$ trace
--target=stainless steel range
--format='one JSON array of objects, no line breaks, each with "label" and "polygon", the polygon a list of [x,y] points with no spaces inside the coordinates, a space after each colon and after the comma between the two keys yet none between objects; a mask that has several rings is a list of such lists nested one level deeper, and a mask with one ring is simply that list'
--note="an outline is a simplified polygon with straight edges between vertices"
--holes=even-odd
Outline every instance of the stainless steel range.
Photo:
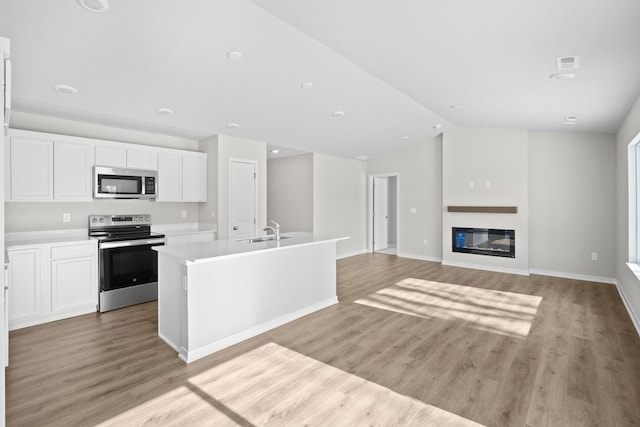
[{"label": "stainless steel range", "polygon": [[123,307],[155,300],[157,299],[157,253],[151,247],[165,244],[165,235],[151,232],[151,214],[137,214],[135,215],[89,215],[89,236],[98,239],[99,265],[99,311],[103,312]]}]

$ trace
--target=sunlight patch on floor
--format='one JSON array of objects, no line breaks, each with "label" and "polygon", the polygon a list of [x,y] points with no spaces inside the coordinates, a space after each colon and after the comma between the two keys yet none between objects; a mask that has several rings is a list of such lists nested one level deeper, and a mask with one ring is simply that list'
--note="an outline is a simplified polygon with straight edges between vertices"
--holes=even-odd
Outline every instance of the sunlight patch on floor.
[{"label": "sunlight patch on floor", "polygon": [[327,426],[387,425],[423,426],[427,425],[450,426],[483,426],[464,418],[406,396],[274,343],[268,343],[191,378],[188,383],[113,418],[100,425],[138,425],[147,423],[169,425],[264,426],[297,426],[304,425]]},{"label": "sunlight patch on floor", "polygon": [[485,331],[520,338],[526,338],[543,297],[459,285],[409,278],[355,301],[356,303],[382,309],[424,318],[465,322],[466,326]]}]

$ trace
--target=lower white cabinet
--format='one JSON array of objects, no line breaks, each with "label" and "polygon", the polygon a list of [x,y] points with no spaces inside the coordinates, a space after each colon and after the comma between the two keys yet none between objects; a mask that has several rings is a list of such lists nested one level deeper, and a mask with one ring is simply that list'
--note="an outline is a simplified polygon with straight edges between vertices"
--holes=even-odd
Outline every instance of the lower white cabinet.
[{"label": "lower white cabinet", "polygon": [[8,253],[11,266],[9,316],[9,329],[12,330],[97,311],[98,295],[97,254],[97,241],[92,241],[58,244],[34,245],[27,248],[14,249],[9,245]]},{"label": "lower white cabinet", "polygon": [[38,248],[29,248],[31,249],[9,250],[8,252],[11,269],[9,291],[9,312],[10,330],[11,328],[11,323],[28,322],[41,316],[42,314],[42,301],[41,250]]}]

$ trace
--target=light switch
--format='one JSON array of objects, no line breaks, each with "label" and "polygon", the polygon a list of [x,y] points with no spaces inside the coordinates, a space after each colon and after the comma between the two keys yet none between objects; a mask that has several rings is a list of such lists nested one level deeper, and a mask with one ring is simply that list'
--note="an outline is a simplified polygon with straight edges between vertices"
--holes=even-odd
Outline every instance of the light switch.
[{"label": "light switch", "polygon": [[413,207],[410,209],[410,213],[413,214],[417,213],[417,209]]}]

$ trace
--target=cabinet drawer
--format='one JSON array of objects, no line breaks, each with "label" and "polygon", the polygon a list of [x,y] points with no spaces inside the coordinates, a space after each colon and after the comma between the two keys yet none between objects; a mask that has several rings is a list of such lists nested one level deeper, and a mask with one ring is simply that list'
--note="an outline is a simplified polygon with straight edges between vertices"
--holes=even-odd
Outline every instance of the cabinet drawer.
[{"label": "cabinet drawer", "polygon": [[96,244],[84,244],[82,245],[76,245],[54,246],[51,249],[51,259],[60,259],[73,258],[88,257],[96,255]]}]

